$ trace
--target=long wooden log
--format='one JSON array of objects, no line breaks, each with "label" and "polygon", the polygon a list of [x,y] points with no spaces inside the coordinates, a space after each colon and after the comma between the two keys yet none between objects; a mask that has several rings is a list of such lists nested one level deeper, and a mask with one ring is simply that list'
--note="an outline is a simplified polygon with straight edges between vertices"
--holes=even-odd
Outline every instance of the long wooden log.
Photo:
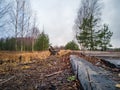
[{"label": "long wooden log", "polygon": [[110,78],[109,79],[108,73],[104,71],[105,70],[99,68],[96,66],[95,66],[87,61],[81,58],[74,55],[71,55],[70,57],[70,61],[72,65],[72,68],[74,72],[78,78],[81,83],[81,84],[84,89],[85,90],[117,90],[115,86],[116,82],[114,81]]}]

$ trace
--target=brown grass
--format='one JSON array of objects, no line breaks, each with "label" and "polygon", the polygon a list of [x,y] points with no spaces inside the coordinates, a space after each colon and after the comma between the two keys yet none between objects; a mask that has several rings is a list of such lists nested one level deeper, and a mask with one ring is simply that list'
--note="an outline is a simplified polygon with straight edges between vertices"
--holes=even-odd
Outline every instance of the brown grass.
[{"label": "brown grass", "polygon": [[[15,60],[16,62],[20,60],[20,56],[22,56],[22,60],[27,61],[29,61],[31,59],[46,59],[49,55],[50,57],[50,55],[49,51],[42,51],[36,52],[38,51],[30,52],[21,52],[7,51],[3,51],[1,52],[0,53],[0,60],[8,61],[9,60]],[[69,50],[62,50],[59,52],[59,56],[61,56],[68,53],[69,52],[71,51]]]},{"label": "brown grass", "polygon": [[[49,57],[50,56],[50,52],[48,51],[42,51],[36,52],[38,51],[30,52],[22,52],[8,51],[4,51],[0,52],[0,72],[4,73],[2,72],[8,72],[14,70],[12,69],[16,69],[16,66],[22,64],[33,63],[35,61],[36,63],[36,60],[43,60]],[[70,52],[70,50],[61,50],[57,56],[60,57]],[[23,69],[30,68],[27,66],[25,66],[20,69]],[[21,56],[21,60],[20,58]]]}]

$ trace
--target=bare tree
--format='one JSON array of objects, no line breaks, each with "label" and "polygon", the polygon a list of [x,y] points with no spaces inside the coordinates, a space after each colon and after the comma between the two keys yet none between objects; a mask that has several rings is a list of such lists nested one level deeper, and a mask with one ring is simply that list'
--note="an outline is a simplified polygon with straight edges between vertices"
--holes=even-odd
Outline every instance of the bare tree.
[{"label": "bare tree", "polygon": [[28,31],[29,30],[27,34],[26,35],[26,36],[31,38],[31,50],[34,51],[34,46],[35,42],[38,37],[38,36],[40,33],[40,31],[38,27],[36,26],[38,26],[36,20],[36,15],[35,13],[33,18],[32,16],[28,19],[30,19],[30,22],[28,22],[28,29],[29,27]]},{"label": "bare tree", "polygon": [[25,40],[23,39],[27,37],[25,37],[28,32],[29,28],[31,15],[30,12],[29,2],[25,0],[22,1],[21,14],[21,19],[19,25],[20,23],[20,36],[23,40],[21,40],[21,51],[23,51],[24,42],[23,41]]},{"label": "bare tree", "polygon": [[38,28],[37,27],[33,27],[32,30],[31,34],[32,32],[32,51],[34,51],[34,45],[37,38],[40,33]]},{"label": "bare tree", "polygon": [[12,5],[10,14],[11,20],[10,21],[12,24],[14,29],[15,37],[16,41],[15,39],[15,48],[17,51],[17,43],[18,29],[19,18],[20,8],[20,1],[18,0],[14,0],[13,3],[13,7]]},{"label": "bare tree", "polygon": [[37,28],[36,21],[36,15],[35,13],[33,21],[33,25],[31,31],[32,44],[32,51],[34,51],[34,47],[35,41],[40,33],[39,30],[39,28]]},{"label": "bare tree", "polygon": [[0,28],[1,28],[6,24],[4,20],[5,20],[6,13],[7,14],[8,14],[10,7],[10,3],[8,2],[7,4],[6,0],[0,0]]},{"label": "bare tree", "polygon": [[22,11],[21,21],[20,25],[21,23],[21,32],[20,30],[21,34],[21,39],[22,37],[21,42],[21,51],[23,51],[23,38],[24,32],[23,34],[24,29],[24,25],[25,13],[25,1],[22,2],[22,7],[21,11]]},{"label": "bare tree", "polygon": [[17,51],[17,37],[20,37],[21,39],[21,51],[23,51],[23,45],[24,47],[23,42],[23,40],[25,36],[28,31],[29,28],[27,27],[29,27],[30,17],[31,14],[30,13],[29,1],[27,0],[14,0],[13,2],[13,6],[10,14],[11,18],[11,22],[14,27],[15,36],[16,40],[16,45],[15,46]]}]

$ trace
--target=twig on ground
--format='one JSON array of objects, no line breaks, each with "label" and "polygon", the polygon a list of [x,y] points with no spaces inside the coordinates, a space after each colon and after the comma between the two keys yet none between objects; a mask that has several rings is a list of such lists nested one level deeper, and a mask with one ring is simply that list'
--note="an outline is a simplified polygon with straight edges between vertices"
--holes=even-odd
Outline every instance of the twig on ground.
[{"label": "twig on ground", "polygon": [[1,85],[9,81],[14,78],[16,77],[14,76],[12,76],[6,80],[2,81],[0,84]]},{"label": "twig on ground", "polygon": [[46,77],[48,77],[61,73],[63,71],[59,71],[57,72],[56,72],[46,75]]}]

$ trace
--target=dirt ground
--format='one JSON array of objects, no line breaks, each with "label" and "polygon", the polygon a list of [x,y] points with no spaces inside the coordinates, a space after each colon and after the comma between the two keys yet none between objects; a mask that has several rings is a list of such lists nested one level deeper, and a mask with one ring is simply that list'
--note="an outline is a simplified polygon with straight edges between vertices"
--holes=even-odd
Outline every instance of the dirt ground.
[{"label": "dirt ground", "polygon": [[77,80],[72,71],[69,59],[69,55],[71,54],[73,55],[77,55],[88,61],[94,65],[102,68],[110,72],[110,77],[118,83],[120,83],[120,78],[118,75],[120,71],[120,69],[112,68],[109,67],[104,64],[106,63],[101,62],[101,60],[100,59],[93,56],[89,56],[84,54],[80,52],[68,51],[64,50],[59,52],[59,55],[51,56],[50,57],[50,53],[48,51],[40,52],[21,52],[23,53],[17,52],[0,52],[0,90],[82,90],[81,85],[80,87],[80,82]]},{"label": "dirt ground", "polygon": [[[67,55],[55,56],[50,56],[45,59],[33,59],[32,62],[26,63],[21,63],[13,65],[12,68],[10,68],[7,70],[3,72],[1,70],[0,75],[0,90],[80,90],[79,87],[79,82],[75,77],[72,72],[71,67],[69,60],[69,53],[68,55],[66,54]],[[7,65],[7,67],[9,66],[9,68],[11,64],[9,65]]]}]

